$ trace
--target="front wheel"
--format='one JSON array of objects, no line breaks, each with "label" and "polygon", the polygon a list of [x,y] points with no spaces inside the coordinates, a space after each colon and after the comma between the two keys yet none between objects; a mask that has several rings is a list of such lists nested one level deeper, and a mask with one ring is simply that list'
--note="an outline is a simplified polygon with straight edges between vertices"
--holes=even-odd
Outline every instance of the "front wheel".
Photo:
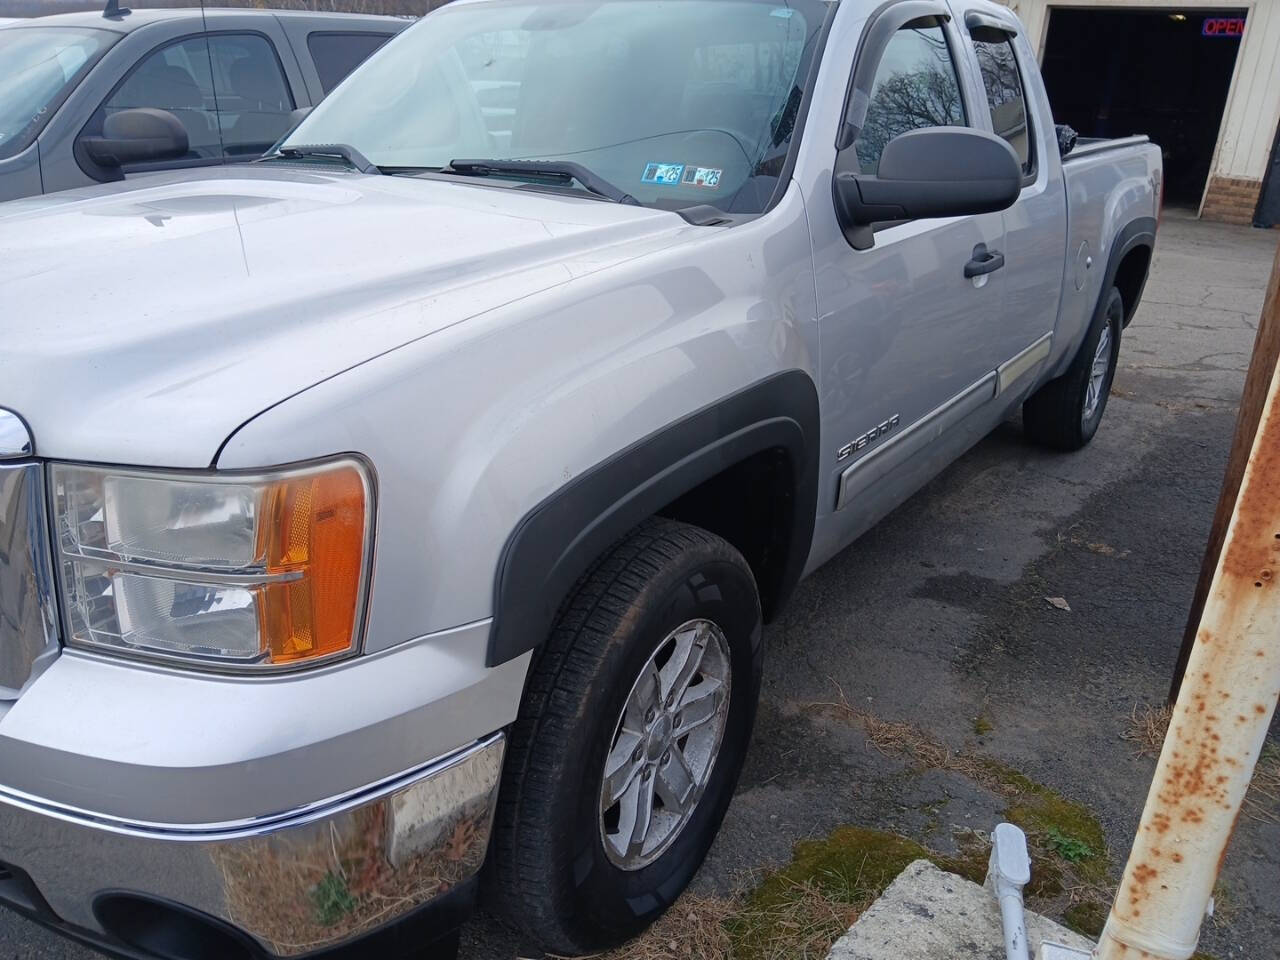
[{"label": "front wheel", "polygon": [[614,547],[577,586],[531,671],[519,717],[511,731],[493,843],[491,884],[498,908],[548,952],[571,955],[601,951],[636,935],[661,914],[686,887],[708,851],[733,794],[751,732],[761,676],[761,612],[754,579],[742,556],[725,541],[697,527],[655,518]]},{"label": "front wheel", "polygon": [[1124,304],[1120,292],[1113,287],[1106,296],[1103,309],[1092,325],[1071,365],[1063,375],[1047,383],[1024,402],[1023,409],[1024,431],[1033,441],[1061,450],[1077,450],[1088,444],[1097,431],[1107,404],[1118,361],[1121,332],[1124,324]]}]

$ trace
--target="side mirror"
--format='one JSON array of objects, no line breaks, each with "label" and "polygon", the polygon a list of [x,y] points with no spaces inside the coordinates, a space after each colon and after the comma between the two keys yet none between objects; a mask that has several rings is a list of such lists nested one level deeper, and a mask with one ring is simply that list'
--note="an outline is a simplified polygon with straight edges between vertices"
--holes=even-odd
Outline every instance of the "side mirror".
[{"label": "side mirror", "polygon": [[105,167],[118,167],[126,164],[176,159],[185,155],[189,147],[188,135],[180,120],[172,112],[155,108],[131,108],[111,114],[103,121],[103,134],[99,137],[85,137],[82,141],[85,151],[93,161]]},{"label": "side mirror", "polygon": [[1004,210],[1015,202],[1022,186],[1022,170],[1016,154],[1007,141],[987,132],[961,127],[929,127],[910,131],[893,139],[884,147],[876,176],[853,171],[838,172],[834,178],[834,196],[837,215],[851,244],[857,249],[868,249],[872,244],[872,224],[885,222],[979,214]]}]

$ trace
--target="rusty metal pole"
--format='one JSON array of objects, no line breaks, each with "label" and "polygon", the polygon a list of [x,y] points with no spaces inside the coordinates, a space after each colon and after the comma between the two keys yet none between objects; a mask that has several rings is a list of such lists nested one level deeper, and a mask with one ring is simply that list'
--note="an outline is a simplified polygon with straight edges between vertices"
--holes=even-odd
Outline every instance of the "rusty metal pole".
[{"label": "rusty metal pole", "polygon": [[1220,557],[1227,529],[1236,503],[1245,466],[1256,436],[1269,384],[1280,360],[1280,247],[1278,249],[1258,328],[1242,395],[1228,463],[1200,573],[1188,618],[1168,698],[1171,705],[1176,701]]},{"label": "rusty metal pole", "polygon": [[1280,694],[1280,372],[1273,375],[1226,538],[1130,857],[1113,908],[1093,957],[1097,960],[1186,960],[1194,953],[1209,900]]}]

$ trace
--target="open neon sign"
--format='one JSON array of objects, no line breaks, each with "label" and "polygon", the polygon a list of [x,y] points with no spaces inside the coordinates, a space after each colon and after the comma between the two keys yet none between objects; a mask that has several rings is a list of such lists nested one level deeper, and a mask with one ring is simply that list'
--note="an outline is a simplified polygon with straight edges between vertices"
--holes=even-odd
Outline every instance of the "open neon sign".
[{"label": "open neon sign", "polygon": [[1202,35],[1208,37],[1231,37],[1238,38],[1242,36],[1245,26],[1245,18],[1206,18],[1203,22]]}]

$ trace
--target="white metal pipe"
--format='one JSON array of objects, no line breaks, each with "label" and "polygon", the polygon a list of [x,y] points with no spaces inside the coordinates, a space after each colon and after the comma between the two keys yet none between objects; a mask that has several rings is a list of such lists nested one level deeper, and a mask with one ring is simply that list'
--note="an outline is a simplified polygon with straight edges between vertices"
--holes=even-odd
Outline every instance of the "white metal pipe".
[{"label": "white metal pipe", "polygon": [[1021,890],[1001,895],[999,900],[1002,916],[1002,922],[1007,960],[1029,960],[1023,899]]},{"label": "white metal pipe", "polygon": [[1006,960],[1029,960],[1022,888],[1030,881],[1030,862],[1024,832],[1012,824],[1000,823],[993,832],[987,882],[992,886],[1001,910]]},{"label": "white metal pipe", "polygon": [[1274,375],[1232,520],[1120,889],[1094,956],[1098,960],[1186,960],[1194,953],[1216,878],[1280,694],[1280,395],[1280,372]]}]

